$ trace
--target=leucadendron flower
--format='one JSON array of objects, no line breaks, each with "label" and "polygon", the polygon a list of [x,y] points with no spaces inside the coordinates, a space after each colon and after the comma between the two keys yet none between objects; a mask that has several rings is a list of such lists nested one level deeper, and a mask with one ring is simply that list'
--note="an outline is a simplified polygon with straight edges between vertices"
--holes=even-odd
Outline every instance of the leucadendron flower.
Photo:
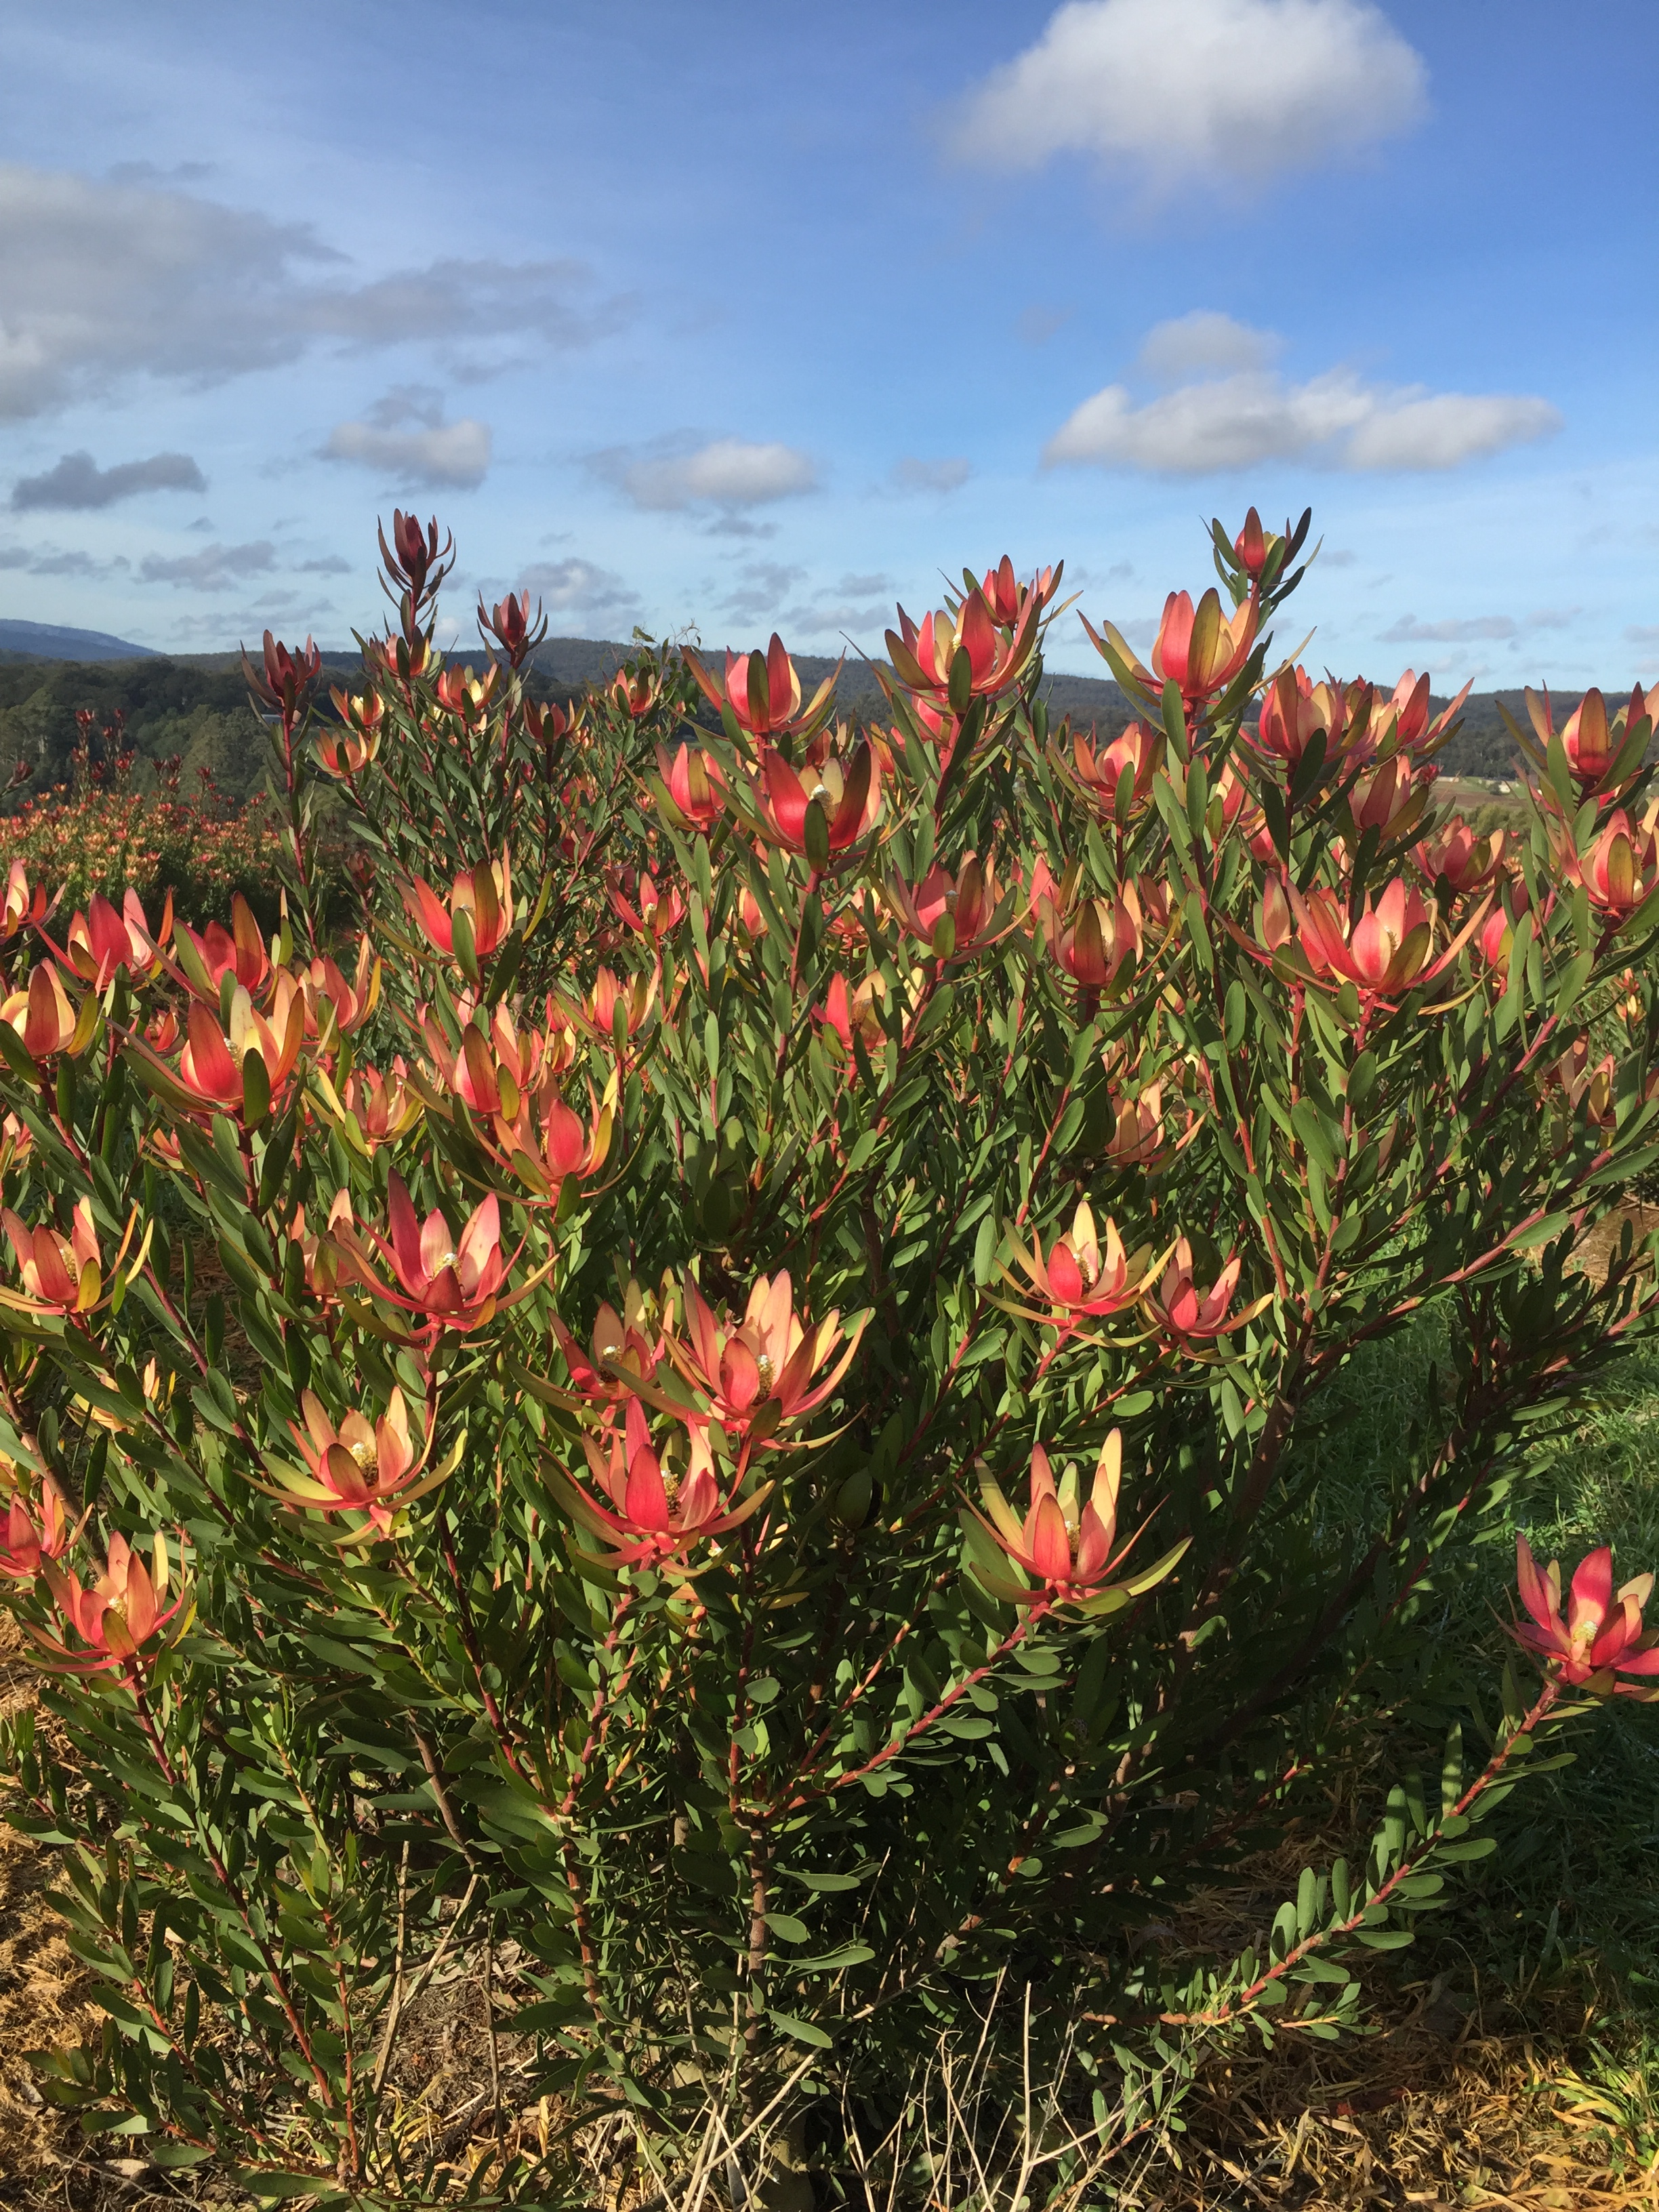
[{"label": "leucadendron flower", "polygon": [[[1178,1543],[1150,1566],[1115,1582],[1111,1578],[1138,1539],[1139,1530],[1120,1546],[1117,1538],[1122,1452],[1121,1430],[1114,1428],[1102,1447],[1087,1497],[1082,1496],[1078,1464],[1068,1462],[1056,1486],[1048,1452],[1040,1443],[1033,1448],[1029,1473],[1030,1508],[1022,1521],[994,1478],[983,1476],[981,1486],[984,1510],[971,1506],[963,1522],[969,1538],[969,1565],[975,1577],[993,1597],[1019,1607],[1073,1605],[1094,1617],[1117,1610],[1163,1580],[1185,1553],[1188,1539]],[[990,1536],[1000,1559],[989,1558],[974,1544],[974,1525]],[[1023,1580],[1007,1572],[1008,1565],[1023,1571]]]},{"label": "leucadendron flower", "polygon": [[304,1425],[289,1423],[303,1463],[303,1470],[273,1454],[264,1461],[274,1483],[258,1486],[285,1504],[324,1513],[361,1515],[364,1517],[341,1540],[344,1545],[368,1541],[392,1534],[401,1510],[447,1480],[458,1463],[465,1442],[465,1431],[440,1468],[423,1480],[417,1480],[430,1452],[434,1410],[428,1407],[424,1440],[411,1434],[408,1408],[401,1390],[392,1390],[385,1412],[374,1419],[354,1408],[337,1425],[315,1392],[307,1388],[300,1400]]},{"label": "leucadendron flower", "polygon": [[166,1601],[173,1580],[167,1537],[159,1530],[154,1538],[150,1567],[118,1533],[110,1536],[106,1570],[88,1589],[48,1558],[40,1567],[62,1632],[30,1625],[27,1632],[55,1670],[84,1675],[118,1669],[130,1679],[138,1671],[144,1648],[175,1622],[167,1645],[184,1633],[195,1613],[182,1575],[171,1605]]},{"label": "leucadendron flower", "polygon": [[[1604,1545],[1587,1555],[1573,1575],[1565,1619],[1561,1611],[1562,1585],[1559,1562],[1540,1573],[1525,1535],[1517,1537],[1518,1593],[1532,1620],[1513,1629],[1517,1640],[1542,1658],[1548,1670],[1562,1682],[1598,1696],[1624,1695],[1651,1701],[1659,1698],[1659,1632],[1645,1629],[1642,1613],[1655,1589],[1655,1575],[1646,1572],[1613,1589],[1612,1550]],[[1620,1674],[1639,1678],[1632,1682],[1617,1679]]]}]

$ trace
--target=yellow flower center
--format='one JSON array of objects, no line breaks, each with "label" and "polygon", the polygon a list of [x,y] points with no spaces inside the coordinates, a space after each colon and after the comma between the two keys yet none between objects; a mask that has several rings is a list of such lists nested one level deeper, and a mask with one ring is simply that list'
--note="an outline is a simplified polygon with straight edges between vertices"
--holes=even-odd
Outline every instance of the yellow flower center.
[{"label": "yellow flower center", "polygon": [[762,1353],[757,1361],[757,1373],[760,1388],[763,1393],[769,1393],[775,1378],[775,1364],[769,1354]]}]

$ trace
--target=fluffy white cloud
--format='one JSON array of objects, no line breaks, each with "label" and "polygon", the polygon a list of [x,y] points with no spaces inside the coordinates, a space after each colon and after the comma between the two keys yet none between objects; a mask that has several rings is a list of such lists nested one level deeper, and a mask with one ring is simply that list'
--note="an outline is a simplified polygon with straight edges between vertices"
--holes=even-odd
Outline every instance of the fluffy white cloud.
[{"label": "fluffy white cloud", "polygon": [[64,455],[53,468],[36,477],[20,478],[14,486],[10,503],[13,510],[45,509],[75,510],[97,509],[152,489],[204,491],[207,485],[197,462],[186,453],[167,453],[100,470],[89,452],[82,450]]},{"label": "fluffy white cloud", "polygon": [[411,342],[451,346],[526,334],[564,347],[584,343],[627,317],[629,302],[592,300],[591,274],[575,261],[447,260],[354,283],[347,259],[305,225],[284,224],[131,173],[104,179],[0,163],[0,418],[31,416],[104,389],[138,371],[197,387],[292,361],[320,342],[363,349]]},{"label": "fluffy white cloud", "polygon": [[162,582],[210,592],[224,591],[247,576],[269,573],[276,564],[276,548],[268,539],[232,546],[214,543],[191,555],[176,556],[147,556],[138,566],[139,580],[146,583]]},{"label": "fluffy white cloud", "polygon": [[1560,427],[1561,416],[1546,399],[1522,395],[1431,394],[1419,386],[1390,387],[1368,383],[1351,370],[1338,368],[1297,384],[1265,365],[1279,342],[1218,315],[1198,314],[1157,327],[1143,347],[1139,362],[1165,381],[1205,367],[1224,373],[1203,375],[1139,402],[1122,383],[1108,386],[1079,406],[1044,448],[1044,464],[1090,464],[1189,477],[1240,469],[1272,459],[1305,459],[1352,471],[1441,470],[1547,435]]},{"label": "fluffy white cloud", "polygon": [[612,448],[592,456],[591,465],[604,478],[617,484],[636,507],[647,511],[678,511],[704,505],[735,509],[756,506],[816,489],[818,477],[810,455],[781,442],[756,442],[727,436],[685,450],[676,441],[660,441],[647,449]]},{"label": "fluffy white cloud", "polygon": [[563,634],[591,635],[635,620],[640,608],[639,596],[617,574],[574,556],[556,562],[541,562],[524,570],[518,588],[539,603],[555,625],[563,623],[579,626]]},{"label": "fluffy white cloud", "polygon": [[960,103],[951,119],[949,140],[959,157],[1003,169],[1034,169],[1060,153],[1077,153],[1127,166],[1158,189],[1196,178],[1231,185],[1353,155],[1417,122],[1426,110],[1425,64],[1368,0],[1072,0],[1055,12],[1035,45],[994,71]]},{"label": "fluffy white cloud", "polygon": [[321,451],[325,458],[361,464],[387,476],[428,486],[473,489],[482,483],[489,465],[492,440],[489,427],[471,417],[444,424],[441,394],[425,386],[399,386],[386,394],[368,411],[368,419],[337,424]]},{"label": "fluffy white cloud", "polygon": [[905,455],[896,465],[892,472],[894,483],[901,490],[911,493],[947,494],[961,488],[971,473],[971,466],[967,459],[957,457],[931,460]]}]

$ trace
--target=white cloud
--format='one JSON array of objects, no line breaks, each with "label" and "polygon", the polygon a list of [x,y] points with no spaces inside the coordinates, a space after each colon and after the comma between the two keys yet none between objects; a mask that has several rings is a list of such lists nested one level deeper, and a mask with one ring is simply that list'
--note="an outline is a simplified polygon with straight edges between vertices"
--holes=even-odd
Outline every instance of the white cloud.
[{"label": "white cloud", "polygon": [[233,546],[215,543],[191,555],[174,556],[147,556],[139,565],[138,576],[143,583],[166,582],[204,591],[222,591],[246,576],[268,573],[276,564],[276,549],[268,539]]},{"label": "white cloud", "polygon": [[972,472],[969,460],[961,457],[929,460],[905,455],[896,464],[892,474],[894,483],[900,490],[911,493],[947,494],[961,488]]},{"label": "white cloud", "polygon": [[1659,623],[1647,624],[1632,624],[1626,627],[1624,633],[1626,641],[1641,647],[1659,646]]},{"label": "white cloud", "polygon": [[1561,417],[1555,408],[1540,398],[1516,395],[1422,394],[1416,392],[1376,395],[1378,404],[1357,428],[1348,447],[1346,465],[1355,469],[1387,470],[1442,469],[1546,435],[1560,428]]},{"label": "white cloud", "polygon": [[1139,402],[1123,384],[1109,385],[1078,407],[1043,450],[1044,464],[1088,464],[1178,475],[1200,475],[1253,466],[1268,459],[1297,458],[1352,471],[1440,470],[1548,434],[1560,426],[1561,416],[1546,399],[1522,395],[1428,394],[1419,386],[1392,387],[1368,383],[1350,369],[1337,368],[1297,384],[1265,365],[1280,342],[1219,315],[1199,313],[1157,326],[1141,350],[1140,363],[1165,381],[1206,367],[1217,370]]},{"label": "white cloud", "polygon": [[1531,611],[1525,618],[1525,626],[1529,629],[1564,629],[1571,625],[1583,611],[1579,606],[1563,609],[1544,608]]},{"label": "white cloud", "polygon": [[1072,0],[1056,11],[1035,44],[988,76],[954,111],[948,138],[959,158],[1000,169],[1033,170],[1060,153],[1081,154],[1128,168],[1156,190],[1197,178],[1230,186],[1355,155],[1416,123],[1426,111],[1424,62],[1368,0]]},{"label": "white cloud", "polygon": [[1169,386],[1191,376],[1266,369],[1282,349],[1283,341],[1274,333],[1254,329],[1222,313],[1194,309],[1184,316],[1158,324],[1149,331],[1139,349],[1137,365],[1156,382]]},{"label": "white cloud", "polygon": [[0,163],[0,418],[37,416],[143,372],[195,388],[291,362],[320,342],[360,350],[411,342],[446,347],[526,334],[562,348],[579,345],[616,326],[630,312],[627,301],[593,299],[591,273],[575,261],[445,260],[353,283],[348,260],[307,225],[285,224],[132,173],[100,179]]},{"label": "white cloud", "polygon": [[741,509],[816,489],[818,477],[810,455],[781,442],[755,442],[728,436],[684,450],[680,440],[659,441],[646,449],[612,448],[592,456],[590,465],[602,477],[617,485],[637,507],[649,511],[678,511],[702,505]]},{"label": "white cloud", "polygon": [[10,504],[16,512],[34,509],[82,510],[102,508],[121,500],[153,489],[205,491],[206,483],[196,461],[187,454],[168,452],[100,470],[89,452],[82,450],[64,455],[52,469],[36,477],[20,478],[14,485]]},{"label": "white cloud", "polygon": [[1023,310],[1017,319],[1016,330],[1022,342],[1034,348],[1046,344],[1070,319],[1073,311],[1070,308],[1058,309],[1033,303]]},{"label": "white cloud", "polygon": [[368,412],[368,420],[337,424],[321,451],[325,458],[356,463],[402,479],[428,486],[473,489],[482,483],[489,465],[492,440],[489,427],[469,416],[447,425],[441,422],[441,395],[427,386],[399,386],[385,395]]},{"label": "white cloud", "polygon": [[1398,619],[1389,629],[1380,633],[1381,641],[1393,643],[1435,643],[1463,642],[1477,640],[1505,640],[1516,636],[1518,626],[1512,617],[1501,615],[1424,622],[1409,614]]},{"label": "white cloud", "polygon": [[566,635],[591,635],[634,621],[640,609],[640,598],[619,576],[603,568],[573,556],[556,562],[535,563],[523,571],[518,588],[539,602],[556,629],[561,623],[579,623],[584,627],[562,632]]}]

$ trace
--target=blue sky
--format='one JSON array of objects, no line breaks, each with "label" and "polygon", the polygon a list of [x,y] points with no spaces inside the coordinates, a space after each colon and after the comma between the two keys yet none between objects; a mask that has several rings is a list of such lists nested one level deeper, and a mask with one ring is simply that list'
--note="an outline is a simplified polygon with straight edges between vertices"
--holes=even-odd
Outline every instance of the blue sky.
[{"label": "blue sky", "polygon": [[[454,527],[466,589],[539,591],[556,633],[624,636],[634,623],[746,647],[777,624],[799,650],[879,649],[896,598],[919,613],[963,563],[1066,562],[1088,612],[1144,638],[1168,588],[1206,580],[1202,520],[1313,508],[1327,548],[1297,607],[1314,662],[1378,677],[1429,665],[1437,683],[1626,682],[1659,672],[1659,439],[1653,426],[1659,147],[1645,121],[1659,24],[1647,0],[1565,9],[1540,0],[1073,0],[1070,6],[847,0],[837,9],[732,1],[315,7],[11,3],[0,125],[0,613],[110,630],[163,648],[213,650],[265,628],[336,641],[375,619],[374,520],[401,503]],[[1067,626],[1050,660],[1098,667]]]}]

